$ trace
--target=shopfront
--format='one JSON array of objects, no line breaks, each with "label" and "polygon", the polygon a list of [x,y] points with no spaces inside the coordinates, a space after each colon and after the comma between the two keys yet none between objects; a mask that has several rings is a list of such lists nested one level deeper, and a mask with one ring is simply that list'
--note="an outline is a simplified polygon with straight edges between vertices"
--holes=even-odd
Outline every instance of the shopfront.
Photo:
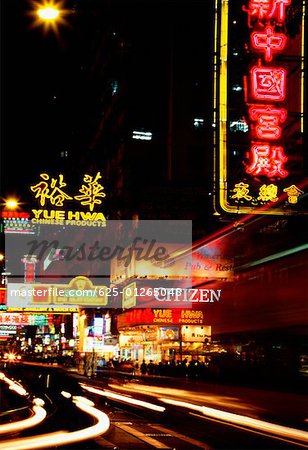
[{"label": "shopfront", "polygon": [[151,360],[158,363],[160,361],[180,361],[185,358],[192,359],[197,358],[201,360],[204,358],[205,349],[204,346],[210,341],[211,335],[211,326],[206,324],[206,318],[204,312],[200,310],[184,309],[180,308],[172,309],[159,309],[137,309],[128,311],[123,313],[118,316],[118,323],[120,354],[122,358],[148,362]]}]

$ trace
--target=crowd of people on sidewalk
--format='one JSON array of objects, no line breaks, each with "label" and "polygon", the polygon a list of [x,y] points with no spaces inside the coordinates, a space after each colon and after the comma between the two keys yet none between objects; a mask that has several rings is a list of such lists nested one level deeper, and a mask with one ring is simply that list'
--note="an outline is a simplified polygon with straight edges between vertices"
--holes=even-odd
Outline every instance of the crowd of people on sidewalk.
[{"label": "crowd of people on sidewalk", "polygon": [[198,359],[191,359],[190,361],[186,358],[181,361],[179,360],[162,360],[158,362],[151,360],[147,363],[144,359],[142,362],[115,358],[108,361],[103,357],[98,360],[97,369],[98,371],[111,369],[139,376],[161,376],[184,377],[189,377],[193,378],[198,377],[202,377],[205,373],[208,363],[201,361]]}]

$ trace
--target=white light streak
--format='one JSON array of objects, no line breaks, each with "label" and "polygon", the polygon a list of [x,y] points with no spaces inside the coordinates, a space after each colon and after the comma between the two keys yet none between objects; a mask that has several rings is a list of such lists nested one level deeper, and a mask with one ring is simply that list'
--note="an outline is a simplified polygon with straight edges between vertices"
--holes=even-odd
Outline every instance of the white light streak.
[{"label": "white light streak", "polygon": [[26,396],[28,394],[26,390],[19,384],[15,382],[7,377],[6,377],[4,373],[0,372],[0,379],[7,383],[9,385],[9,389],[13,390],[22,396]]},{"label": "white light streak", "polygon": [[65,391],[61,391],[62,396],[64,396],[66,398],[71,398],[72,397],[71,394]]},{"label": "white light streak", "polygon": [[134,131],[132,133],[132,137],[133,139],[146,140],[152,140],[152,132]]},{"label": "white light streak", "polygon": [[294,439],[303,442],[308,442],[308,432],[264,421],[237,414],[215,409],[186,402],[164,398],[160,398],[159,400],[165,403],[194,410],[199,412],[206,416],[238,425],[244,426],[278,436],[283,438]]},{"label": "white light streak", "polygon": [[84,384],[81,386],[83,387],[90,392],[113,399],[125,402],[126,403],[131,404],[136,406],[140,406],[154,411],[163,412],[165,411],[165,407],[159,406],[152,403],[147,402],[136,399],[112,392],[108,391],[104,391]]},{"label": "white light streak", "polygon": [[70,432],[61,431],[61,432],[50,433],[37,436],[5,441],[0,444],[0,450],[31,450],[41,448],[50,448],[54,446],[66,445],[69,444],[92,439],[101,435],[109,429],[110,425],[110,421],[107,415],[103,412],[87,404],[91,401],[83,397],[77,397],[74,402],[78,408],[96,419],[97,423],[93,426],[76,431]]},{"label": "white light streak", "polygon": [[[35,414],[31,417],[27,419],[23,420],[0,425],[0,434],[9,433],[20,431],[37,425],[42,422],[45,418],[47,414],[45,409],[40,406],[35,405],[32,409],[34,413]],[[12,448],[8,446],[7,446],[6,448]]]}]

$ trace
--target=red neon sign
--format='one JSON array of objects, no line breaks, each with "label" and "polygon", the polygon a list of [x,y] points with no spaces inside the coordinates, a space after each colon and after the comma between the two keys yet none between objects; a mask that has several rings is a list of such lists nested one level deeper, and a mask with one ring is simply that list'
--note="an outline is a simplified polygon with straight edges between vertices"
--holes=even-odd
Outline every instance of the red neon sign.
[{"label": "red neon sign", "polygon": [[265,19],[269,20],[271,19],[275,19],[279,22],[283,22],[286,17],[286,7],[291,4],[291,0],[249,0],[248,8],[244,7],[242,9],[248,13],[248,22],[251,27],[251,18],[254,17],[260,20]]},{"label": "red neon sign", "polygon": [[284,163],[289,159],[285,156],[283,147],[279,146],[272,146],[268,143],[257,143],[251,146],[251,154],[252,160],[250,165],[246,168],[246,172],[251,175],[256,176],[264,175],[268,177],[279,177],[283,178],[287,176],[288,172],[283,168]]},{"label": "red neon sign", "polygon": [[249,108],[249,116],[252,121],[256,121],[258,123],[255,127],[256,132],[256,136],[258,139],[271,140],[277,140],[281,138],[282,132],[282,128],[278,125],[284,122],[287,117],[287,110],[283,108],[276,108],[271,105],[266,106],[264,105],[254,105]]},{"label": "red neon sign", "polygon": [[256,50],[265,52],[265,61],[271,61],[273,57],[273,53],[279,52],[283,50],[286,44],[287,38],[284,34],[274,32],[272,26],[267,26],[264,32],[255,31],[251,35],[251,41],[252,45]]},{"label": "red neon sign", "polygon": [[287,74],[285,69],[279,67],[279,68],[260,66],[254,66],[251,70],[251,83],[252,97],[257,100],[283,101],[286,96],[286,84]]},{"label": "red neon sign", "polygon": [[9,211],[2,211],[1,213],[1,217],[6,219],[8,218],[12,218],[29,219],[30,217],[30,213],[21,212]]}]

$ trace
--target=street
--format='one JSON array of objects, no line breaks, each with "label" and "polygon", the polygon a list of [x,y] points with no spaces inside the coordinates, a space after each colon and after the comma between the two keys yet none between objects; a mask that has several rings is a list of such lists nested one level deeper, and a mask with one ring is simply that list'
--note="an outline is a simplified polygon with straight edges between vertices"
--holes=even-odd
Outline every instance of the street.
[{"label": "street", "polygon": [[[21,431],[13,437],[7,434],[0,448],[26,448],[22,443],[26,437],[35,436],[31,442],[32,448],[43,448],[52,445],[52,441],[42,443],[43,434],[67,430],[69,434],[80,433],[74,442],[66,445],[59,440],[57,448],[91,448],[144,449],[150,448],[189,449],[243,449],[247,448],[266,449],[288,449],[306,447],[308,440],[308,434],[305,430],[307,411],[307,395],[295,393],[285,393],[188,381],[184,383],[177,380],[142,379],[138,378],[130,380],[121,377],[106,379],[89,378],[66,369],[41,365],[17,363],[6,368],[9,377],[22,379],[28,390],[40,391],[40,396],[46,403],[47,416],[45,421],[25,431]],[[94,407],[109,417],[110,424],[105,431],[87,440],[87,430],[93,428],[93,417],[80,412],[70,400],[70,395],[74,398],[82,396],[93,402]],[[6,390],[2,390],[4,400],[7,395]],[[37,380],[42,380],[38,387]]]}]

